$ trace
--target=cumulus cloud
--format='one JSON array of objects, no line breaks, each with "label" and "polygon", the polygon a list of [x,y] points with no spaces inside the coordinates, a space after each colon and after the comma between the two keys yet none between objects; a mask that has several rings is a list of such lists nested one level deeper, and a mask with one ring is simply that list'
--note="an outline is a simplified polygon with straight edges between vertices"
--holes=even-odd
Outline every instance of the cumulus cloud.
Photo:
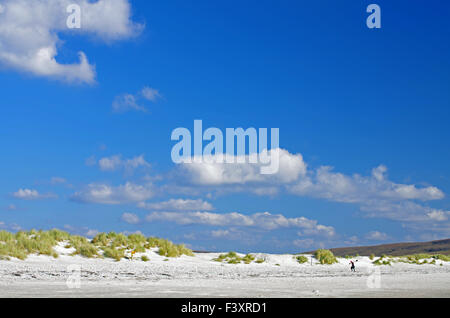
[{"label": "cumulus cloud", "polygon": [[140,218],[135,214],[131,213],[124,213],[121,217],[122,221],[123,221],[130,224],[138,224],[140,222]]},{"label": "cumulus cloud", "polygon": [[123,185],[115,187],[104,184],[90,184],[83,190],[72,195],[71,199],[78,202],[87,203],[95,203],[115,205],[120,204],[142,202],[152,197],[155,193],[154,188],[152,184],[140,185],[128,182]]},{"label": "cumulus cloud", "polygon": [[252,227],[267,230],[274,230],[282,228],[298,228],[302,229],[307,233],[311,235],[318,235],[323,234],[330,235],[334,235],[334,228],[321,225],[316,221],[308,219],[304,217],[288,218],[280,214],[272,214],[268,212],[258,213],[247,215],[235,212],[223,214],[207,212],[189,212],[185,213],[173,212],[152,212],[145,217],[148,222],[160,221],[173,222],[182,225],[198,224],[212,226],[223,226]]},{"label": "cumulus cloud", "polygon": [[419,200],[425,201],[442,199],[444,195],[442,191],[435,187],[425,187],[419,188],[414,185],[398,184],[391,181],[386,178],[386,166],[380,166],[373,169],[371,176],[366,177],[356,174],[352,176],[345,175],[337,172],[333,172],[332,167],[324,166],[317,169],[312,175],[302,179],[296,184],[290,187],[291,193],[327,199],[332,201],[352,203],[361,203],[375,199],[392,201]]},{"label": "cumulus cloud", "polygon": [[[69,32],[74,35],[92,35],[106,42],[110,42],[128,38],[137,35],[144,26],[134,23],[131,19],[131,7],[128,0],[99,0],[94,2],[89,0],[4,0],[0,5],[0,63],[9,68],[38,76],[58,79],[69,82],[91,83],[95,82],[95,66],[89,63],[87,56],[82,52],[78,52],[79,58],[78,63],[68,64],[62,64],[57,61],[58,47],[62,45],[59,34]],[[70,15],[67,11],[68,5],[77,4],[81,9],[81,29],[68,29],[67,20]]]},{"label": "cumulus cloud", "polygon": [[273,196],[285,190],[294,195],[324,199],[331,201],[357,204],[367,216],[412,221],[443,221],[447,219],[448,211],[442,211],[433,209],[415,201],[433,201],[443,199],[445,195],[441,190],[433,186],[420,187],[413,184],[402,184],[389,180],[386,167],[381,165],[372,169],[371,175],[365,176],[358,174],[349,175],[334,171],[332,167],[326,166],[321,166],[317,168],[309,168],[300,154],[292,154],[285,150],[278,149],[280,160],[280,169],[277,175],[264,175],[260,173],[260,165],[249,163],[248,156],[244,159],[246,163],[218,163],[217,156],[212,156],[211,160],[204,160],[200,162],[195,162],[195,158],[184,163],[179,164],[176,171],[178,178],[185,183],[178,183],[174,190],[178,189],[186,193],[189,191],[189,182],[197,195],[200,189],[221,194],[236,192],[248,192],[260,195]]},{"label": "cumulus cloud", "polygon": [[431,208],[411,201],[397,202],[391,202],[380,200],[379,201],[373,200],[367,202],[360,207],[367,217],[381,217],[404,222],[420,222],[423,224],[427,222],[446,221],[449,214],[450,216],[450,211]]},{"label": "cumulus cloud", "polygon": [[282,189],[286,189],[292,194],[326,199],[331,201],[363,204],[374,200],[390,202],[402,202],[414,200],[425,201],[440,200],[446,195],[435,186],[419,187],[413,184],[402,184],[391,181],[387,178],[387,168],[381,165],[373,169],[371,175],[363,176],[358,174],[348,175],[333,171],[333,167],[321,166],[316,169],[308,169],[301,154],[292,154],[283,149],[270,150],[279,153],[280,167],[279,172],[273,175],[265,175],[260,173],[260,163],[255,164],[249,162],[249,156],[245,156],[245,163],[237,163],[238,157],[234,157],[236,163],[220,162],[216,154],[205,159],[200,162],[196,162],[195,157],[177,166],[176,176],[186,183],[194,185],[218,189],[223,192],[230,191],[249,191],[259,195],[275,195]]},{"label": "cumulus cloud", "polygon": [[[272,159],[274,155],[279,157],[279,171],[275,174],[261,174],[261,168],[264,164],[260,163],[257,159],[256,154],[241,156],[233,156],[234,163],[221,162],[219,155],[214,155],[207,157],[203,157],[202,162],[197,162],[196,156],[192,158],[191,163],[180,163],[178,168],[182,176],[194,184],[210,186],[229,185],[239,185],[255,183],[260,184],[266,183],[269,184],[280,184],[293,182],[306,173],[306,165],[301,154],[291,154],[287,151],[283,149],[271,149],[268,154]],[[256,157],[252,161],[249,157]],[[249,163],[253,161],[259,163]],[[238,163],[241,161],[245,163]]]},{"label": "cumulus cloud", "polygon": [[14,198],[22,200],[29,200],[27,201],[44,199],[54,198],[57,196],[55,195],[50,193],[46,194],[40,194],[37,190],[31,189],[20,189],[12,194]]},{"label": "cumulus cloud", "polygon": [[413,184],[407,184],[395,183],[387,178],[387,168],[382,165],[373,169],[371,175],[363,176],[358,174],[348,175],[333,171],[331,167],[323,166],[313,171],[309,171],[305,177],[300,179],[295,183],[287,186],[288,190],[295,195],[326,199],[331,201],[357,204],[366,217],[383,218],[411,223],[416,222],[423,222],[423,228],[430,228],[432,222],[446,221],[450,212],[432,208],[420,202],[439,200],[445,197],[444,193],[438,188],[433,186],[419,187]]},{"label": "cumulus cloud", "polygon": [[210,211],[214,209],[211,203],[198,199],[194,200],[190,199],[171,199],[167,201],[152,203],[148,203],[142,202],[138,204],[138,207],[149,210],[155,210],[176,211]]},{"label": "cumulus cloud", "polygon": [[446,211],[434,209],[431,209],[426,215],[432,220],[439,221],[437,222],[449,220],[448,219],[448,216],[450,216],[450,211]]}]

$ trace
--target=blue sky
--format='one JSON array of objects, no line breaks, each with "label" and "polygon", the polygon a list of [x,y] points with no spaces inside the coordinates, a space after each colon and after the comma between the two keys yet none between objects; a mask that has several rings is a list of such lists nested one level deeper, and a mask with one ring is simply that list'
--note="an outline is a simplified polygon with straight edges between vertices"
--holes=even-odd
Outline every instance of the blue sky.
[{"label": "blue sky", "polygon": [[[449,127],[450,111],[450,24],[450,5],[439,1],[380,1],[382,29],[368,29],[366,23],[368,1],[194,1],[65,1],[37,1],[34,8],[26,1],[0,0],[0,130],[1,134],[0,227],[9,230],[58,227],[84,235],[110,230],[142,233],[184,242],[196,249],[283,252],[297,252],[315,248],[448,238],[450,234],[450,166]],[[226,165],[225,170],[238,176],[231,181],[223,177],[213,184],[201,165],[195,168],[174,164],[171,159],[171,132],[179,126],[192,130],[195,119],[201,119],[205,128],[279,128],[282,156],[295,165],[279,167],[286,175],[258,178],[251,166],[242,174],[236,165]],[[64,26],[68,14],[63,10],[68,3],[81,4],[82,29],[69,30]],[[96,4],[104,4],[109,13],[104,15]],[[88,60],[80,63],[80,50]],[[40,8],[43,16],[32,16]]]}]

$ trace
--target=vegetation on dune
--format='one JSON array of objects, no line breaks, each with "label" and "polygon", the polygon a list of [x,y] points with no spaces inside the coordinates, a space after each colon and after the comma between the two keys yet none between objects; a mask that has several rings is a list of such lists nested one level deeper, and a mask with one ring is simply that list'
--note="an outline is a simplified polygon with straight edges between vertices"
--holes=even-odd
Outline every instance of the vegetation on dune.
[{"label": "vegetation on dune", "polygon": [[98,251],[98,249],[90,242],[84,237],[76,235],[75,235],[68,237],[69,245],[74,248],[75,248],[75,251],[71,254],[74,255],[79,255],[90,258],[99,256]]},{"label": "vegetation on dune", "polygon": [[416,264],[420,265],[427,264],[436,264],[437,259],[438,260],[448,262],[450,261],[450,256],[441,254],[432,255],[430,254],[420,253],[422,254],[416,254],[403,256],[399,257],[397,261],[399,262],[411,264]]},{"label": "vegetation on dune", "polygon": [[103,250],[103,256],[107,258],[111,258],[117,260],[115,261],[120,261],[121,259],[125,257],[125,253],[123,249],[119,249],[114,247],[104,247]]},{"label": "vegetation on dune", "polygon": [[[114,259],[118,261],[126,257],[126,252],[141,253],[145,253],[147,249],[154,248],[158,248],[158,253],[163,256],[168,257],[178,257],[182,255],[188,255],[193,256],[193,252],[183,245],[177,245],[167,240],[152,237],[148,238],[140,234],[131,234],[127,236],[121,233],[110,232],[97,234],[91,241],[84,237],[76,235],[70,235],[69,233],[55,229],[48,231],[40,231],[32,230],[28,232],[21,231],[14,234],[6,231],[0,231],[0,259],[5,260],[12,258],[16,258],[24,260],[31,254],[44,255],[58,257],[58,253],[54,249],[58,244],[63,242],[65,249],[73,248],[75,251],[71,254],[90,258],[97,257],[105,257]],[[145,261],[148,256],[142,256],[141,260]]]},{"label": "vegetation on dune", "polygon": [[450,262],[450,257],[449,255],[445,255],[439,254],[438,255],[434,255],[433,257],[435,260],[439,260],[443,261]]},{"label": "vegetation on dune", "polygon": [[158,254],[167,257],[177,257],[184,255],[193,256],[193,252],[182,244],[177,245],[168,240],[152,237],[147,238],[141,234],[131,234],[127,236],[111,232],[109,233],[100,233],[93,238],[92,243],[102,249],[104,257],[112,258],[118,260],[125,257],[125,250],[132,251],[136,253],[145,253],[147,249],[156,248],[158,249]]},{"label": "vegetation on dune", "polygon": [[251,255],[252,254],[248,254],[242,258],[242,260],[245,264],[249,264],[255,260],[255,256]]},{"label": "vegetation on dune", "polygon": [[182,255],[184,255],[193,256],[193,252],[189,249],[184,246],[183,244],[177,245],[171,242],[166,240],[162,240],[161,245],[157,248],[159,248],[158,251],[159,255],[169,257],[178,257]]},{"label": "vegetation on dune", "polygon": [[375,265],[387,265],[391,266],[391,260],[383,260],[383,258],[381,257],[376,260],[372,262]]},{"label": "vegetation on dune", "polygon": [[221,262],[226,262],[230,264],[237,264],[241,262],[241,257],[238,256],[236,252],[230,252],[228,253],[219,255],[217,258],[213,259],[214,261]]},{"label": "vegetation on dune", "polygon": [[57,230],[46,231],[48,232],[32,230],[28,232],[20,231],[14,234],[4,231],[0,231],[0,257],[3,259],[9,259],[10,257],[17,258],[22,260],[26,259],[29,254],[46,255],[56,257],[57,259],[58,255],[53,248],[57,243],[62,241],[68,237],[68,233]]},{"label": "vegetation on dune", "polygon": [[[136,253],[143,253],[152,248],[160,255],[168,258],[177,257],[184,255],[193,256],[193,251],[181,244],[177,244],[161,238],[149,237],[137,233],[128,235],[112,232],[98,234],[91,240],[56,229],[47,231],[35,230],[12,233],[5,231],[0,231],[0,260],[7,260],[14,258],[25,260],[30,254],[51,256],[57,258],[58,254],[54,248],[59,244],[67,249],[74,248],[72,255],[78,255],[89,258],[102,257],[111,258],[118,261]],[[450,262],[450,256],[441,254],[432,254],[421,253],[395,257],[382,254],[377,260],[372,253],[369,258],[374,265],[390,265],[394,262],[401,262],[411,264],[438,264],[442,266],[442,262]],[[218,255],[215,261],[231,264],[248,264],[255,263],[259,264],[264,262],[265,258],[256,258],[255,255],[249,254],[241,257],[235,252]],[[333,264],[338,262],[334,254],[329,250],[320,249],[315,252],[314,256],[320,264]],[[301,264],[308,262],[308,258],[303,255],[294,255],[295,260]],[[136,256],[146,263],[149,259],[147,255]],[[355,257],[346,256],[350,259]]]},{"label": "vegetation on dune", "polygon": [[299,264],[303,264],[307,262],[308,262],[308,258],[307,257],[303,255],[298,255],[300,256],[295,256],[295,258]]},{"label": "vegetation on dune", "polygon": [[329,250],[320,249],[316,251],[314,255],[317,260],[318,260],[320,264],[325,264],[330,265],[338,262],[336,256],[335,258],[334,254]]},{"label": "vegetation on dune", "polygon": [[[421,254],[416,254],[401,256],[388,256],[384,254],[381,257],[371,263],[378,265],[390,265],[394,262],[395,263],[402,263],[422,265],[427,264],[433,264],[431,265],[437,264],[437,260],[444,261],[450,261],[450,257],[446,255],[439,254],[433,255],[432,254],[420,253]],[[370,259],[373,260],[373,258]]]},{"label": "vegetation on dune", "polygon": [[225,262],[229,264],[238,264],[242,263],[249,264],[253,262],[255,262],[259,264],[264,262],[264,259],[260,258],[261,259],[256,259],[255,255],[248,254],[243,257],[241,257],[235,252],[228,252],[230,253],[220,255],[216,258],[212,260],[219,262]]}]

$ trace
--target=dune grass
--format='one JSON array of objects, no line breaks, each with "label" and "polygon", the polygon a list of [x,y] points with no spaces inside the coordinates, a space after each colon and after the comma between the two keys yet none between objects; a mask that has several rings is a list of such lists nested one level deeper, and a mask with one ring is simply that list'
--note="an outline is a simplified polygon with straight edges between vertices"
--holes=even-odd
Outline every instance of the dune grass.
[{"label": "dune grass", "polygon": [[245,264],[250,264],[253,262],[260,264],[266,261],[262,258],[256,259],[255,255],[249,254],[244,255],[246,256],[240,257],[235,251],[234,253],[233,251],[228,253],[220,255],[216,258],[212,260],[219,262],[224,262],[230,264],[241,264],[242,262]]},{"label": "dune grass", "polygon": [[298,255],[300,256],[295,256],[295,258],[299,264],[303,264],[307,262],[308,262],[308,258],[307,257],[303,255]]},{"label": "dune grass", "polygon": [[182,255],[186,255],[193,256],[193,252],[182,244],[178,245],[164,239],[150,237],[149,239],[140,234],[131,234],[127,236],[121,233],[110,232],[97,234],[92,240],[76,235],[70,235],[69,233],[55,229],[48,231],[40,231],[32,230],[27,232],[21,231],[14,234],[6,231],[0,231],[0,259],[7,260],[14,258],[24,260],[31,254],[52,256],[56,258],[60,255],[53,248],[60,243],[63,242],[65,249],[74,248],[75,250],[71,255],[78,255],[89,258],[101,257],[111,258],[118,261],[125,257],[125,252],[143,253],[152,248],[158,248],[158,253],[163,256],[168,257],[178,257]]},{"label": "dune grass", "polygon": [[319,263],[323,265],[324,264],[330,265],[338,262],[337,258],[334,255],[330,250],[329,250],[320,249],[316,251],[314,255],[315,257],[319,262]]},{"label": "dune grass", "polygon": [[0,258],[5,259],[16,258],[24,260],[31,254],[44,255],[52,256],[57,259],[58,255],[53,248],[57,243],[66,239],[69,235],[68,233],[57,230],[46,231],[48,232],[32,230],[28,232],[20,231],[14,234],[6,231],[0,231]]},{"label": "dune grass", "polygon": [[436,261],[441,260],[439,261],[450,262],[450,256],[441,254],[434,254],[436,255],[422,253],[420,254],[407,255],[398,257],[396,261],[404,263],[421,265],[428,264],[437,264]]},{"label": "dune grass", "polygon": [[115,247],[104,247],[103,250],[103,256],[107,258],[111,258],[117,260],[115,261],[120,261],[121,259],[125,257],[125,253],[123,249],[119,249]]},{"label": "dune grass", "polygon": [[133,251],[136,253],[143,253],[152,248],[157,248],[159,255],[167,257],[179,257],[182,255],[194,256],[193,251],[181,244],[178,245],[164,239],[153,237],[146,238],[143,234],[131,234],[127,236],[123,234],[119,234],[112,232],[108,233],[99,233],[93,238],[92,243],[103,250],[103,256],[119,260],[125,257],[125,251]]},{"label": "dune grass", "polygon": [[382,265],[386,265],[391,266],[392,264],[391,265],[391,260],[383,260],[383,258],[381,257],[371,263],[375,264],[373,265],[378,265],[378,266]]},{"label": "dune grass", "polygon": [[[437,265],[437,261],[441,260],[441,263],[450,261],[450,256],[439,254],[432,255],[434,254],[419,253],[421,254],[416,254],[400,256],[391,256],[383,255],[376,260],[371,263],[378,265],[390,265],[393,263],[403,263],[421,265],[428,264]],[[370,259],[373,260],[373,258]]]}]

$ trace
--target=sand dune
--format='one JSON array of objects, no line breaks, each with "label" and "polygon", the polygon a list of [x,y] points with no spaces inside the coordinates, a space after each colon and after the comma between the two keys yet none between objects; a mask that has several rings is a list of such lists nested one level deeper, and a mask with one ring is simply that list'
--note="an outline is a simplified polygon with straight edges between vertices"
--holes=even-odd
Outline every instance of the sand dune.
[{"label": "sand dune", "polygon": [[151,250],[145,253],[151,261],[145,262],[140,259],[140,254],[133,260],[90,259],[77,256],[69,256],[70,251],[59,249],[61,255],[56,259],[51,257],[32,255],[24,261],[14,259],[0,262],[0,297],[450,297],[450,263],[439,261],[435,264],[418,265],[414,264],[394,263],[390,266],[374,266],[368,257],[359,257],[355,274],[350,271],[347,259],[339,258],[339,263],[332,265],[320,265],[315,260],[302,264],[297,263],[292,255],[254,254],[266,261],[260,264],[225,264],[214,261],[219,253],[204,253],[168,259]]}]

